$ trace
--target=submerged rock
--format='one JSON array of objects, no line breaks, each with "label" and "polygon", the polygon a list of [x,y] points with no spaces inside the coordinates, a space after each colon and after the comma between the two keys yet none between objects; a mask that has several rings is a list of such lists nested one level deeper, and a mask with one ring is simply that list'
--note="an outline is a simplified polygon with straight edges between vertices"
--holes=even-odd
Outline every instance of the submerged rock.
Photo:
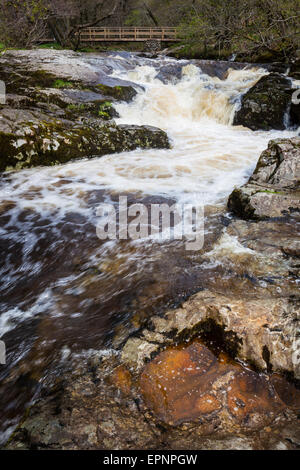
[{"label": "submerged rock", "polygon": [[270,130],[275,129],[282,130],[287,127],[289,108],[291,104],[292,86],[290,79],[278,74],[272,73],[263,77],[249,90],[248,90],[242,98],[240,109],[235,113],[233,125],[242,125],[253,130]]},{"label": "submerged rock", "polygon": [[191,343],[169,348],[162,352],[146,365],[140,375],[135,377],[119,363],[118,356],[82,358],[80,363],[72,363],[72,372],[64,374],[64,380],[58,380],[56,386],[45,392],[28,412],[26,418],[20,425],[6,446],[7,449],[120,449],[162,449],[166,450],[179,449],[275,449],[279,446],[288,449],[297,448],[298,437],[295,409],[299,392],[291,393],[292,399],[286,404],[285,381],[278,385],[278,377],[271,381],[266,377],[233,362],[224,354],[215,355],[198,340]]},{"label": "submerged rock", "polygon": [[240,188],[235,189],[230,196],[228,202],[229,209],[239,216],[246,219],[260,219],[274,217],[280,217],[300,211],[300,138],[296,137],[291,139],[278,139],[269,142],[268,149],[264,151],[260,157],[255,170],[248,183]]},{"label": "submerged rock", "polygon": [[163,83],[166,84],[179,81],[182,77],[182,69],[185,65],[178,63],[171,63],[160,67],[159,71],[155,78],[159,80]]},{"label": "submerged rock", "polygon": [[273,419],[285,406],[271,385],[265,377],[233,363],[225,355],[220,355],[218,360],[207,347],[197,341],[193,341],[190,345],[186,345],[179,347],[171,347],[161,353],[145,367],[141,375],[140,382],[141,391],[147,405],[159,419],[173,426],[189,421],[214,420],[221,428],[230,430],[242,425],[251,429],[259,427]]}]

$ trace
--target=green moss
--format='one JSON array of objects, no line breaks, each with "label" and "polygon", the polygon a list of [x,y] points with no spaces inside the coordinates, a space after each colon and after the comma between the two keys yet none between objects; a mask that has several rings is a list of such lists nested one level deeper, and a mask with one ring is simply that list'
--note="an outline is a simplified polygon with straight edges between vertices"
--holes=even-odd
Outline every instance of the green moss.
[{"label": "green moss", "polygon": [[111,102],[99,100],[99,101],[75,104],[69,104],[66,108],[66,113],[67,117],[74,119],[81,115],[85,115],[90,116],[99,117],[104,120],[109,120],[115,117],[118,117],[118,113],[116,111],[113,107]]},{"label": "green moss", "polygon": [[98,112],[97,111],[98,116],[105,120],[109,120],[116,115],[115,114],[113,107],[112,109],[112,103],[108,101],[106,101],[99,105]]},{"label": "green moss", "polygon": [[272,190],[259,190],[258,193],[262,193],[273,194],[277,194],[282,195],[285,193],[281,192],[280,192]]},{"label": "green moss", "polygon": [[6,64],[0,63],[0,74],[1,80],[4,80],[7,84],[7,93],[19,93],[21,94],[29,88],[33,87],[38,88],[48,88],[52,86],[57,77],[53,74],[44,70],[29,71],[29,70],[20,69],[16,66],[11,66]]},{"label": "green moss", "polygon": [[56,79],[52,86],[54,88],[61,89],[74,88],[74,83],[69,81],[65,81],[61,79]]},{"label": "green moss", "polygon": [[98,114],[98,116],[102,118],[107,120],[111,118],[110,117],[108,113],[104,111],[100,111],[99,109]]},{"label": "green moss", "polygon": [[69,104],[66,109],[69,111],[73,111],[77,112],[84,111],[87,109],[87,105],[86,105],[83,103],[79,104]]}]

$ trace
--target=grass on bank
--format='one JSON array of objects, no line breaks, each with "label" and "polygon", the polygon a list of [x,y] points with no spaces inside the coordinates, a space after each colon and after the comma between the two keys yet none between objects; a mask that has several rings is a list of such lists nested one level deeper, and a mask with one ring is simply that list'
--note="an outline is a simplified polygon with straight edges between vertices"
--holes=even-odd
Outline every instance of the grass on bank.
[{"label": "grass on bank", "polygon": [[48,43],[42,44],[38,46],[38,49],[48,49],[63,50],[64,48],[59,44],[55,42],[51,43]]}]

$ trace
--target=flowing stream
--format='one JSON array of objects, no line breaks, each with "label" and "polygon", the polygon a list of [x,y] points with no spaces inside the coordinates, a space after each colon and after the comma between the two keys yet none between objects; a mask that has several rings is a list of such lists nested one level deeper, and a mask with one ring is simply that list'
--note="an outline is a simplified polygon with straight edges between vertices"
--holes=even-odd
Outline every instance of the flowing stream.
[{"label": "flowing stream", "polygon": [[149,238],[141,241],[101,241],[96,236],[97,208],[102,201],[117,205],[119,195],[126,195],[129,202],[142,202],[147,205],[157,202],[203,204],[208,208],[205,227],[207,248],[219,237],[223,228],[215,214],[224,213],[226,199],[234,187],[245,182],[253,170],[260,154],[270,139],[295,134],[291,132],[253,132],[245,128],[231,126],[235,109],[239,106],[240,98],[266,71],[262,69],[229,70],[225,80],[208,76],[192,63],[183,66],[181,79],[172,77],[165,84],[157,77],[161,65],[177,63],[170,59],[152,61],[140,58],[130,67],[122,67],[122,57],[118,57],[112,75],[142,85],[133,103],[119,103],[116,107],[120,115],[119,123],[157,126],[168,133],[173,147],[169,150],[140,150],[79,161],[49,168],[36,168],[8,174],[0,181],[0,281],[0,338],[5,341],[7,349],[7,367],[1,369],[2,384],[0,388],[2,441],[9,434],[24,411],[25,405],[37,395],[42,384],[51,383],[61,371],[71,354],[81,354],[100,349],[104,353],[121,344],[124,331],[135,332],[143,318],[176,304],[193,292],[205,287],[214,274],[215,265],[201,259],[199,254],[186,252],[183,241],[157,242]]}]

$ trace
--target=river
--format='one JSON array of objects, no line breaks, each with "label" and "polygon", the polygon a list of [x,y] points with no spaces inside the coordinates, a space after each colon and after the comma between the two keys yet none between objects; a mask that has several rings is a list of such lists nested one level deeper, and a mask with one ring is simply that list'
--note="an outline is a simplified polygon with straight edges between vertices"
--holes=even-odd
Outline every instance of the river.
[{"label": "river", "polygon": [[[122,344],[123,330],[132,332],[139,328],[143,319],[178,303],[192,293],[212,283],[216,270],[220,268],[215,261],[203,260],[202,253],[186,251],[182,240],[154,240],[150,237],[138,241],[126,240],[99,240],[96,233],[97,217],[96,210],[100,203],[118,204],[119,195],[127,196],[129,203],[179,203],[205,207],[205,248],[207,252],[226,225],[226,199],[234,187],[243,184],[252,172],[260,154],[270,139],[295,135],[292,131],[253,132],[245,128],[232,126],[234,113],[239,105],[241,96],[267,72],[257,67],[229,71],[225,80],[205,74],[199,66],[187,63],[183,66],[181,79],[173,77],[163,83],[157,76],[162,65],[177,64],[174,59],[157,59],[153,61],[135,57],[130,67],[130,59],[114,55],[110,60],[113,67],[112,76],[131,81],[141,86],[133,102],[116,104],[120,117],[118,123],[158,126],[168,133],[172,146],[170,150],[139,150],[78,161],[64,165],[26,170],[6,174],[0,181],[0,237],[1,241],[0,336],[7,346],[7,366],[1,370],[0,398],[2,403],[1,440],[5,441],[29,403],[38,395],[42,385],[51,384],[63,371],[72,355],[88,354],[92,350],[100,350],[105,354]],[[92,63],[97,66],[97,58]]]}]

